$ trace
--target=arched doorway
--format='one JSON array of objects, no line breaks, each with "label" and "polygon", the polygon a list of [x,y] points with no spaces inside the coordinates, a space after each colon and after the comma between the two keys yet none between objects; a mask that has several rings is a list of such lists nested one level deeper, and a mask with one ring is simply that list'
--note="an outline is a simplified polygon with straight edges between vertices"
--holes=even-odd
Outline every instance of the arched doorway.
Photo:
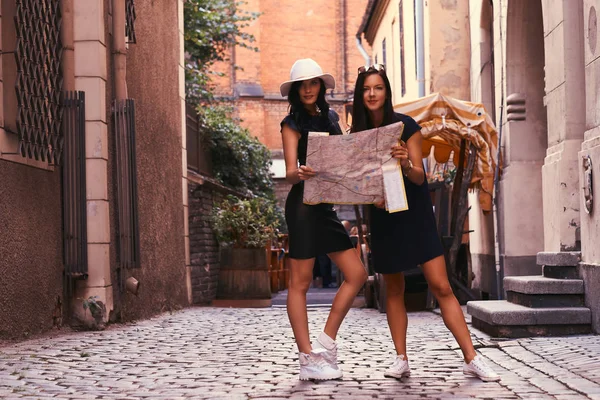
[{"label": "arched doorway", "polygon": [[535,275],[541,273],[541,268],[536,265],[536,255],[544,246],[542,167],[548,145],[547,126],[547,113],[544,101],[545,90],[544,53],[544,36],[541,0],[518,1],[509,0],[506,21],[506,66],[505,77],[506,99],[505,122],[503,140],[504,169],[500,184],[500,221],[501,251],[505,276],[518,275]]}]

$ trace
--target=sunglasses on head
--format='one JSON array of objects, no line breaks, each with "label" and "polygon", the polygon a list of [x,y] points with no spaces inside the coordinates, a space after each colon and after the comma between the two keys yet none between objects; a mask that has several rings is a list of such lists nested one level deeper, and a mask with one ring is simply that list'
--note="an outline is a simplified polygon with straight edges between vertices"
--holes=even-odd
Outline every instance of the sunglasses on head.
[{"label": "sunglasses on head", "polygon": [[367,66],[367,65],[359,67],[358,70],[358,74],[364,73],[370,71],[377,71],[377,72],[381,71],[385,71],[385,67],[384,64],[372,64],[374,65]]}]

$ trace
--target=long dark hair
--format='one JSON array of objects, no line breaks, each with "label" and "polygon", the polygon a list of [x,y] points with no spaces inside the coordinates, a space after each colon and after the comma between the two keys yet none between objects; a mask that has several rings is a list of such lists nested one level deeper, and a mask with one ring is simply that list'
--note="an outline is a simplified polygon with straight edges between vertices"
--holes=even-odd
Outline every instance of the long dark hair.
[{"label": "long dark hair", "polygon": [[351,132],[356,132],[374,128],[373,124],[369,115],[368,110],[365,106],[364,101],[364,85],[366,77],[377,73],[384,81],[386,92],[386,98],[383,106],[384,110],[383,126],[388,125],[394,122],[394,111],[392,101],[392,95],[391,86],[384,69],[378,71],[374,69],[370,69],[365,72],[359,74],[356,81],[354,93],[352,116],[352,121]]},{"label": "long dark hair", "polygon": [[[302,81],[298,81],[293,83],[288,95],[289,109],[289,113],[293,115],[296,123],[301,126],[301,122],[306,120],[309,115],[304,106],[301,100],[299,91]],[[330,106],[325,98],[326,89],[324,81],[320,78],[318,78],[321,84],[319,93],[317,99],[316,104],[320,112],[320,116],[327,118],[329,112]]]}]

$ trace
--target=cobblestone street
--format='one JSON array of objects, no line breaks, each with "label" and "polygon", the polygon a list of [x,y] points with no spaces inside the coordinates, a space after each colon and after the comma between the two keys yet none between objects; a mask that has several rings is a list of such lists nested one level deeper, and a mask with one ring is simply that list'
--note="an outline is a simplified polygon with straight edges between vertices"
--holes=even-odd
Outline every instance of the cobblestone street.
[{"label": "cobblestone street", "polygon": [[[291,331],[284,308],[255,309],[191,308],[131,325],[116,325],[103,332],[75,332],[0,347],[0,398],[58,399],[172,399],[183,398],[206,399],[273,399],[296,398],[325,399],[420,399],[424,398],[457,399],[473,398],[488,399],[600,399],[600,336],[583,336],[494,341],[477,330],[471,330],[476,346],[502,378],[500,383],[485,383],[463,376],[460,352],[438,314],[429,312],[411,313],[409,317],[409,356],[413,376],[402,381],[384,378],[383,372],[393,359],[393,349],[384,315],[370,309],[351,309],[338,338],[344,375],[343,380],[316,383],[297,380],[298,364]],[[322,329],[327,315],[326,308],[314,308],[309,311],[312,337]]]}]

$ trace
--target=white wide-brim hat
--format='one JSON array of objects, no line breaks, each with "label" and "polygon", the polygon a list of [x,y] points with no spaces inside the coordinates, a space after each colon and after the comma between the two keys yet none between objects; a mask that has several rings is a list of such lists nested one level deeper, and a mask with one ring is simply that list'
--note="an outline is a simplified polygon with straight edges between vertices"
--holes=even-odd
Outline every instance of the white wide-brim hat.
[{"label": "white wide-brim hat", "polygon": [[295,82],[307,80],[315,78],[321,78],[324,82],[326,89],[335,89],[335,79],[331,74],[323,73],[323,71],[319,64],[310,58],[296,60],[290,71],[290,80],[282,83],[280,86],[280,91],[282,96],[287,96],[293,83]]}]

